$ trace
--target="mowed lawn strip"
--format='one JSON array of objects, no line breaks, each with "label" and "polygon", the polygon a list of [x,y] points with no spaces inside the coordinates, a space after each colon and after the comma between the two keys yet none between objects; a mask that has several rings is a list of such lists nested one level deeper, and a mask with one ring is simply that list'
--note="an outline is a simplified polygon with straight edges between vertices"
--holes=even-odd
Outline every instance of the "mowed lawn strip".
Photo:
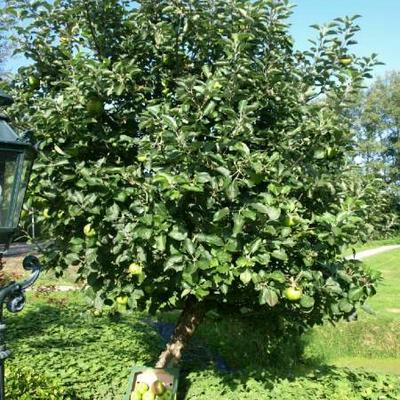
[{"label": "mowed lawn strip", "polygon": [[358,320],[353,322],[341,322],[335,327],[327,325],[313,329],[306,339],[306,354],[312,358],[316,358],[337,366],[361,367],[374,372],[400,374],[400,248],[389,252],[370,257],[364,260],[367,268],[371,268],[381,272],[383,279],[378,288],[378,293],[368,301],[368,305],[374,310],[375,314],[371,315],[362,311],[358,312]]}]

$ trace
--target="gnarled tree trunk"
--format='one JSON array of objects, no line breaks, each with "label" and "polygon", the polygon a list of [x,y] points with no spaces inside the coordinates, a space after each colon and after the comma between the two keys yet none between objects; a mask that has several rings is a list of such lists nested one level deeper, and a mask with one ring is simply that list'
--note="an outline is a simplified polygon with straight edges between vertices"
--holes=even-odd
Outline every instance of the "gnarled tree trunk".
[{"label": "gnarled tree trunk", "polygon": [[165,368],[169,366],[176,366],[182,358],[182,353],[191,338],[194,334],[196,329],[202,321],[206,310],[204,304],[199,302],[195,299],[188,299],[180,315],[176,326],[174,332],[166,346],[165,350],[160,355],[155,368]]}]

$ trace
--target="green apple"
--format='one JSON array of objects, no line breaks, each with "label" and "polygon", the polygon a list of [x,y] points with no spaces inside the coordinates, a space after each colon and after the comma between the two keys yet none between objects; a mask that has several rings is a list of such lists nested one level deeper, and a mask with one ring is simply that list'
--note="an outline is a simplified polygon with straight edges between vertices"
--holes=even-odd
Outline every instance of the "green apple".
[{"label": "green apple", "polygon": [[214,82],[212,86],[214,88],[212,89],[218,90],[222,88],[222,87],[221,83],[217,81],[218,82]]},{"label": "green apple", "polygon": [[348,56],[343,56],[338,59],[338,60],[340,64],[344,66],[348,66],[352,62],[352,58]]},{"label": "green apple", "polygon": [[28,83],[31,89],[35,90],[39,89],[40,85],[40,80],[37,76],[33,75],[32,75],[28,77]]},{"label": "green apple", "polygon": [[148,385],[146,383],[142,382],[138,382],[135,386],[135,391],[139,392],[141,395],[148,391],[149,389]]},{"label": "green apple", "polygon": [[127,304],[129,299],[128,296],[124,295],[125,296],[119,296],[116,298],[116,302],[120,305],[125,305]]},{"label": "green apple", "polygon": [[295,225],[296,223],[296,222],[293,216],[289,216],[289,215],[285,217],[283,221],[283,225],[286,227],[291,227]]},{"label": "green apple", "polygon": [[143,267],[138,263],[136,262],[134,262],[129,265],[128,270],[131,275],[141,275],[143,271]]},{"label": "green apple", "polygon": [[147,156],[144,154],[140,154],[137,156],[137,160],[140,162],[145,162],[147,160]]},{"label": "green apple", "polygon": [[131,395],[130,400],[142,400],[142,393],[141,393],[136,390],[135,391],[131,393]]},{"label": "green apple", "polygon": [[158,395],[162,395],[165,391],[166,390],[165,386],[163,382],[159,380],[156,380],[151,386],[151,390],[154,394]]},{"label": "green apple", "polygon": [[44,209],[42,214],[45,219],[49,219],[50,218],[49,209],[50,208],[46,208]]},{"label": "green apple", "polygon": [[102,115],[104,111],[104,105],[103,101],[99,98],[95,96],[94,96],[90,98],[89,99],[86,104],[86,110],[90,116],[96,117]]},{"label": "green apple", "polygon": [[90,223],[89,223],[85,225],[83,229],[84,235],[88,237],[93,237],[95,234],[96,233],[94,229],[92,228]]},{"label": "green apple", "polygon": [[144,393],[142,397],[142,400],[156,400],[156,395],[150,391],[148,391]]},{"label": "green apple", "polygon": [[98,309],[96,309],[93,311],[93,315],[97,317],[101,316],[102,315],[102,311]]},{"label": "green apple", "polygon": [[173,400],[172,393],[173,395],[173,393],[171,389],[167,389],[164,393],[163,395],[159,396],[158,397],[159,400]]},{"label": "green apple", "polygon": [[291,286],[286,289],[285,288],[284,295],[288,300],[292,301],[296,301],[300,300],[303,294],[301,288],[299,288]]}]

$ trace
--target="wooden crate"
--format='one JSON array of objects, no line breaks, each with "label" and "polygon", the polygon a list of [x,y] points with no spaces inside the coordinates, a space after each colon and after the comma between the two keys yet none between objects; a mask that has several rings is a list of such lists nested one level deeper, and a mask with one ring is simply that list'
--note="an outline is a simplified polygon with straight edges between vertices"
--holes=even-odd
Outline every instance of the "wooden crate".
[{"label": "wooden crate", "polygon": [[158,379],[165,383],[165,385],[168,389],[172,389],[172,394],[170,400],[177,400],[177,393],[179,377],[179,369],[175,368],[168,368],[162,369],[143,366],[133,366],[130,373],[128,387],[124,400],[130,400],[131,394],[135,387],[136,381],[141,382],[140,374],[146,370],[150,369],[154,370],[155,374],[157,375]]}]

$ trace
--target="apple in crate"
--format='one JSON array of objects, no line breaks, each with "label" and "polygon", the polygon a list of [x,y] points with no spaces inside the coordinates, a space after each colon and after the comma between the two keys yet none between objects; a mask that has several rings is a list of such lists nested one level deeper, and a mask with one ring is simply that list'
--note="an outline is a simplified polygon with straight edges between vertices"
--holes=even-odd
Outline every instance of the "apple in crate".
[{"label": "apple in crate", "polygon": [[141,373],[136,376],[136,384],[135,382],[134,390],[131,395],[131,400],[171,400],[172,395],[172,391],[168,388],[172,386],[174,377],[162,369],[147,369]]},{"label": "apple in crate", "polygon": [[163,382],[159,380],[156,380],[151,386],[150,388],[151,392],[158,396],[160,396],[165,392],[166,388]]}]

